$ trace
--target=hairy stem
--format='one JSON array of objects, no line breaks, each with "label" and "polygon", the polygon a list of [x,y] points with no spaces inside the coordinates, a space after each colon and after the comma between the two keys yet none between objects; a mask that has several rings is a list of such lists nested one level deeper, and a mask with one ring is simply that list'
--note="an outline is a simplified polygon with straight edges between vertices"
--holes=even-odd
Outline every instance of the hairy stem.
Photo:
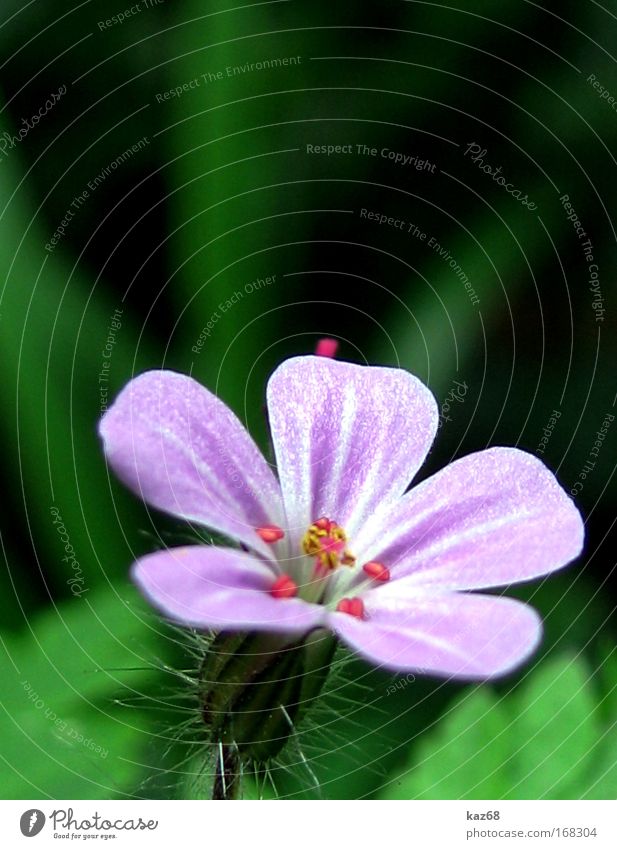
[{"label": "hairy stem", "polygon": [[233,800],[240,798],[241,780],[241,772],[240,761],[235,747],[220,742],[215,776],[212,794],[212,800]]}]

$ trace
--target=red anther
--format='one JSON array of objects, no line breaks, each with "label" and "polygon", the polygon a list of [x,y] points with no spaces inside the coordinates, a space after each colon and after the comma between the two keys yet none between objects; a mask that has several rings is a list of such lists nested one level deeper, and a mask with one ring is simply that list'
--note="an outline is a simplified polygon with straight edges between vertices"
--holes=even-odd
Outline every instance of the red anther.
[{"label": "red anther", "polygon": [[320,530],[329,531],[332,521],[325,517],[321,517],[321,518],[317,520],[313,525]]},{"label": "red anther", "polygon": [[375,580],[383,582],[390,580],[390,572],[382,563],[375,561],[370,561],[363,566],[363,571],[370,577]]},{"label": "red anther", "polygon": [[352,598],[344,598],[339,601],[336,608],[337,612],[346,613],[360,619],[364,618],[364,605],[361,598],[357,597]]},{"label": "red anther", "polygon": [[328,358],[334,358],[338,352],[339,343],[337,340],[330,338],[323,338],[318,341],[315,351],[315,355]]},{"label": "red anther", "polygon": [[267,525],[256,529],[256,532],[265,543],[274,543],[284,538],[285,535],[283,530],[279,527],[275,525]]},{"label": "red anther", "polygon": [[349,613],[351,615],[361,619],[364,617],[364,605],[362,599],[358,597],[355,597],[350,600],[351,603]]},{"label": "red anther", "polygon": [[284,574],[278,577],[270,589],[270,594],[277,599],[283,599],[292,598],[297,595],[298,588],[296,583],[287,575]]}]

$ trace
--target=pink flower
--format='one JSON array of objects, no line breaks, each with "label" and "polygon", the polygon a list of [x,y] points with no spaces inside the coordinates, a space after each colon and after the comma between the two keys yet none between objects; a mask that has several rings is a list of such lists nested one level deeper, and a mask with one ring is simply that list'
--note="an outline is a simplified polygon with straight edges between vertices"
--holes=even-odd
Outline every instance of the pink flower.
[{"label": "pink flower", "polygon": [[188,377],[169,371],[149,371],[130,382],[99,424],[109,465],[134,492],[155,508],[217,531],[244,548],[191,545],[141,557],[133,566],[132,576],[146,597],[169,618],[195,628],[222,631],[268,631],[298,636],[320,627],[332,630],[345,644],[373,663],[394,670],[411,670],[467,678],[484,678],[509,672],[538,646],[542,625],[535,611],[517,600],[469,591],[499,587],[543,576],[567,564],[581,552],[584,533],[579,512],[541,460],[516,448],[496,447],[463,457],[406,492],[426,456],[437,431],[438,410],[431,392],[416,378],[400,369],[360,366],[323,357],[307,356],[287,360],[272,374],[268,386],[268,410],[278,470],[278,479],[238,419],[218,398]]}]

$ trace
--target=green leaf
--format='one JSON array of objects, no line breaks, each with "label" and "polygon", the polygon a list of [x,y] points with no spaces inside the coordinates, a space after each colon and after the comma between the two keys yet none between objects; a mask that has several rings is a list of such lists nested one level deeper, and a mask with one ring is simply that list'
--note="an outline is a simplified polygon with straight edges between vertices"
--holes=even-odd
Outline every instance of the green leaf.
[{"label": "green leaf", "polygon": [[487,684],[468,692],[444,715],[434,730],[427,732],[412,750],[405,765],[382,793],[382,798],[475,799],[526,798],[608,798],[617,778],[614,752],[608,753],[606,740],[614,739],[614,729],[604,739],[598,704],[598,697],[591,683],[591,669],[581,656],[563,655],[540,664],[501,698]]},{"label": "green leaf", "polygon": [[497,697],[489,689],[479,689],[467,693],[450,707],[433,733],[418,745],[416,761],[389,786],[386,797],[397,799],[427,799],[490,798],[497,792],[506,792],[507,780],[503,772],[503,765],[508,753],[508,716]]},{"label": "green leaf", "polygon": [[581,656],[570,660],[561,658],[552,659],[541,665],[525,685],[519,698],[515,700],[511,738],[514,743],[512,766],[514,781],[510,795],[516,798],[538,799],[543,798],[571,798],[570,793],[578,790],[588,764],[588,756],[601,734],[597,713],[597,698],[590,684],[591,670]]},{"label": "green leaf", "polygon": [[617,728],[614,722],[613,725],[599,741],[593,762],[593,768],[590,772],[588,785],[580,798],[614,800],[617,796]]},{"label": "green leaf", "polygon": [[604,695],[600,706],[605,718],[614,722],[617,715],[617,647],[608,634],[603,634],[598,641],[598,655],[599,659],[598,670]]},{"label": "green leaf", "polygon": [[64,604],[31,621],[30,635],[2,640],[0,651],[0,670],[4,693],[0,713],[0,757],[3,762],[3,791],[5,798],[111,798],[148,795],[142,784],[150,776],[143,763],[151,757],[156,701],[153,693],[161,690],[161,677],[156,668],[154,643],[157,636],[134,591],[125,585],[119,594],[113,587],[101,588]]}]

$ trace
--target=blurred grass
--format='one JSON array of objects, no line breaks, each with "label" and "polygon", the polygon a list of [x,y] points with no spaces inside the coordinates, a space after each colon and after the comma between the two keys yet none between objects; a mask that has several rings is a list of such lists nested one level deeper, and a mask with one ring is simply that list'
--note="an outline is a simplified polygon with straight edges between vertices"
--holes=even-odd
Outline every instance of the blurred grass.
[{"label": "blurred grass", "polygon": [[[1,303],[0,368],[3,384],[3,402],[10,413],[1,418],[0,428],[7,458],[7,489],[12,496],[7,508],[23,524],[25,549],[23,559],[30,558],[47,592],[56,597],[69,594],[68,581],[75,575],[69,565],[61,561],[65,550],[50,512],[53,507],[58,510],[89,587],[115,576],[125,576],[136,534],[109,533],[114,523],[113,505],[105,495],[110,489],[96,429],[101,412],[101,385],[109,390],[109,402],[135,367],[136,332],[130,316],[125,312],[112,355],[108,383],[99,384],[112,314],[123,307],[102,287],[95,288],[81,270],[44,251],[45,239],[14,166],[15,158],[3,164],[1,179],[3,196],[9,201],[0,214],[0,273],[3,283]],[[14,584],[18,597],[28,597],[32,577],[25,571],[13,567],[9,584],[6,571],[2,576],[6,593],[11,597]],[[13,604],[7,612],[14,625],[23,621]],[[118,506],[129,506],[133,500],[118,491]]]}]

